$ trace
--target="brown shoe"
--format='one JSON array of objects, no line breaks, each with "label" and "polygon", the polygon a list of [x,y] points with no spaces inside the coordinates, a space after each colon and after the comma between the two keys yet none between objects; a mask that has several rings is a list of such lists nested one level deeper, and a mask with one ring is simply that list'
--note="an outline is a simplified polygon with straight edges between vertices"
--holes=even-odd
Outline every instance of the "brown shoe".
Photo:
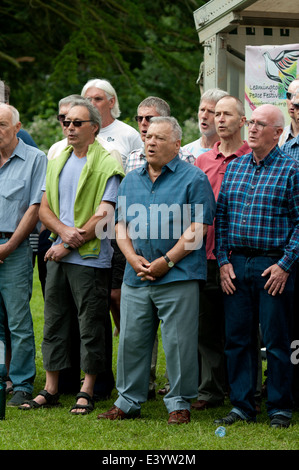
[{"label": "brown shoe", "polygon": [[189,423],[190,421],[190,414],[189,410],[185,410],[187,409],[183,410],[177,410],[170,413],[169,416],[168,424],[178,424]]},{"label": "brown shoe", "polygon": [[223,404],[223,402],[215,403],[211,403],[207,401],[203,400],[198,400],[191,405],[191,408],[199,411],[204,410],[208,408],[211,408],[224,405]]},{"label": "brown shoe", "polygon": [[97,416],[97,419],[120,420],[129,419],[134,419],[140,417],[140,413],[135,413],[127,414],[121,410],[121,409],[114,405],[111,409],[106,412],[102,413]]}]

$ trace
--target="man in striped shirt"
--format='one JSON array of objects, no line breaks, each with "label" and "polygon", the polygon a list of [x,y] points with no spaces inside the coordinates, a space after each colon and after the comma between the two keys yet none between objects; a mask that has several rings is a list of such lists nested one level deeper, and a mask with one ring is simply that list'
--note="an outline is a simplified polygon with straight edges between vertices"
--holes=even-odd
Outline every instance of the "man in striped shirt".
[{"label": "man in striped shirt", "polygon": [[228,364],[228,375],[233,409],[225,418],[219,419],[216,423],[231,424],[238,420],[255,421],[256,415],[254,396],[256,380],[257,352],[256,343],[258,323],[261,327],[263,340],[267,351],[268,389],[267,409],[271,427],[288,427],[292,416],[292,405],[291,388],[292,374],[290,328],[294,288],[295,269],[299,256],[299,180],[298,163],[292,158],[284,154],[277,145],[284,126],[284,119],[281,111],[273,105],[262,105],[253,111],[251,119],[247,124],[249,129],[248,142],[252,152],[233,161],[228,165],[218,199],[216,217],[216,255],[220,270],[221,286],[224,293],[224,301],[226,320],[226,352]]}]

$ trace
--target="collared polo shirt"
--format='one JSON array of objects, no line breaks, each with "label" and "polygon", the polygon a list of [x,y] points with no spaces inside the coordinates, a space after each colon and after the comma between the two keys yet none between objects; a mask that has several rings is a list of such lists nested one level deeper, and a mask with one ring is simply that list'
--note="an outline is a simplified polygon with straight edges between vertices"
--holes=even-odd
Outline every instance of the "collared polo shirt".
[{"label": "collared polo shirt", "polygon": [[[116,222],[124,221],[129,228],[132,241],[135,252],[150,262],[166,254],[176,243],[191,222],[200,222],[208,225],[212,225],[215,212],[215,200],[211,186],[206,175],[197,167],[181,160],[178,155],[162,168],[162,172],[156,180],[152,183],[147,170],[148,164],[128,173],[120,185],[116,210]],[[133,286],[155,285],[178,281],[206,279],[206,260],[205,247],[202,243],[200,248],[196,249],[181,260],[162,277],[154,281],[141,281],[131,266],[127,262],[124,275],[124,283]]]},{"label": "collared polo shirt", "polygon": [[20,139],[9,160],[0,168],[0,231],[5,232],[14,232],[28,208],[32,205],[41,203],[42,195],[42,186],[46,172],[47,160],[46,156],[43,152],[36,148],[26,144]]},{"label": "collared polo shirt", "polygon": [[[212,187],[216,201],[218,197],[221,186],[226,169],[229,163],[236,158],[248,153],[252,151],[245,140],[243,144],[236,152],[228,156],[224,156],[219,150],[220,141],[214,144],[214,148],[201,155],[196,159],[195,165],[201,169],[207,176]],[[213,251],[215,247],[215,230],[214,225],[207,228],[208,229],[206,245],[207,259],[216,259]]]}]

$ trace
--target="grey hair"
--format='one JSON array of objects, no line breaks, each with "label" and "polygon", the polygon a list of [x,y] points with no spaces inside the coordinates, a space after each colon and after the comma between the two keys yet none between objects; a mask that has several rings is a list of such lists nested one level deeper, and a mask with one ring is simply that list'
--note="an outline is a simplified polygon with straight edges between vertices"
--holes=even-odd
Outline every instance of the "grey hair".
[{"label": "grey hair", "polygon": [[75,107],[76,106],[81,106],[86,107],[89,113],[89,118],[91,122],[98,125],[98,129],[96,133],[94,134],[96,135],[98,134],[101,128],[101,118],[100,114],[98,110],[95,106],[92,105],[90,101],[86,99],[82,99],[82,97],[79,98],[81,99],[73,100],[71,104],[71,108]]},{"label": "grey hair", "polygon": [[182,130],[176,118],[175,118],[171,116],[158,116],[160,117],[155,117],[151,118],[150,123],[158,123],[156,124],[162,123],[166,123],[170,124],[172,128],[172,132],[174,136],[174,140],[181,140],[182,138]]},{"label": "grey hair", "polygon": [[229,96],[228,92],[218,88],[212,88],[207,90],[201,95],[200,103],[203,101],[210,101],[216,104],[219,100],[225,96]]},{"label": "grey hair", "polygon": [[95,87],[104,91],[108,100],[114,97],[115,98],[115,102],[113,107],[111,110],[111,116],[115,119],[119,117],[121,113],[119,106],[118,98],[115,90],[109,81],[104,79],[90,79],[84,86],[81,92],[81,96],[85,97],[85,95],[88,89],[92,87]]},{"label": "grey hair", "polygon": [[170,107],[168,103],[164,100],[158,97],[152,96],[150,96],[146,98],[138,105],[137,112],[142,107],[153,107],[155,108],[157,113],[161,116],[170,116],[171,114]]},{"label": "grey hair", "polygon": [[84,100],[84,99],[81,95],[77,94],[73,94],[68,96],[67,96],[61,99],[58,104],[58,108],[59,110],[61,106],[69,104],[73,104],[71,103],[75,100]]},{"label": "grey hair", "polygon": [[20,121],[20,116],[18,110],[14,107],[13,106],[6,103],[0,103],[0,107],[8,110],[11,112],[12,120],[12,125],[15,125],[19,123]]}]

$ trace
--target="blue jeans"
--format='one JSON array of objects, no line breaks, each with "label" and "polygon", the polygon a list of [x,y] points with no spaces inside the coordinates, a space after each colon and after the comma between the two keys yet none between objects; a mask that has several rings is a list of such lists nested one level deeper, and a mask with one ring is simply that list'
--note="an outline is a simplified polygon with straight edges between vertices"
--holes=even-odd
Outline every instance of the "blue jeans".
[{"label": "blue jeans", "polygon": [[260,322],[263,340],[267,353],[267,385],[268,399],[266,404],[269,416],[278,413],[291,417],[292,399],[291,391],[292,375],[291,351],[290,347],[291,341],[290,336],[292,312],[294,285],[294,273],[289,275],[284,292],[275,296],[269,295],[264,288],[267,278],[260,276],[264,270],[277,262],[278,258],[264,257],[260,256],[251,258],[240,254],[232,254],[231,260],[236,276],[235,285],[237,290],[231,295],[224,294],[226,337],[226,352],[228,364],[228,376],[231,393],[230,398],[235,411],[244,418],[254,418],[256,414],[254,396],[257,380],[257,329]]},{"label": "blue jeans", "polygon": [[198,364],[197,355],[198,333],[199,286],[197,281],[183,281],[145,287],[131,287],[123,283],[121,297],[120,332],[118,354],[117,381],[116,385],[120,395],[114,404],[126,413],[133,413],[140,410],[140,404],[147,400],[153,346],[159,321],[161,321],[161,335],[166,358],[166,365],[170,386],[170,390],[164,398],[165,405],[169,413],[176,410],[190,409],[190,399],[197,397],[198,381]]},{"label": "blue jeans", "polygon": [[[12,253],[6,258],[3,264],[0,264],[0,340],[6,344],[6,336],[5,332],[6,314],[10,334],[11,352],[11,358],[9,371],[9,375],[13,383],[14,389],[31,393],[33,389],[33,384],[36,372],[35,363],[35,345],[32,318],[30,308],[30,299],[32,291],[32,251],[27,240],[25,241]],[[7,375],[6,364],[0,364],[0,375],[3,377]],[[2,239],[0,243],[4,243],[8,240]]]}]

